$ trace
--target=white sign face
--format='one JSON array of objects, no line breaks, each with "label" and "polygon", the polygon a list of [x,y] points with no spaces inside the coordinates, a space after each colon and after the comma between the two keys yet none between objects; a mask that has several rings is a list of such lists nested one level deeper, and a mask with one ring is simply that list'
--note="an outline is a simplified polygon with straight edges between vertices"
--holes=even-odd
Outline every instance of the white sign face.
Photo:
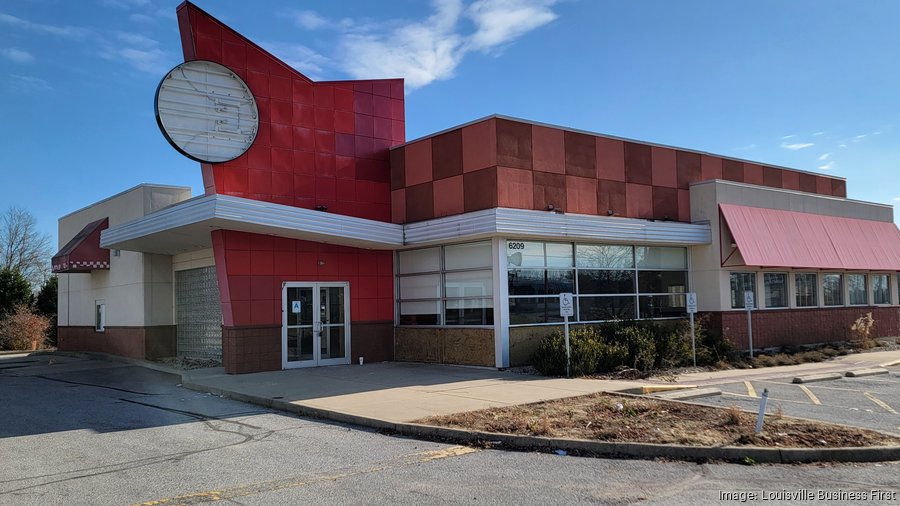
[{"label": "white sign face", "polygon": [[255,98],[246,83],[229,69],[217,63],[203,60],[193,60],[176,66],[162,79],[157,90],[155,104],[157,122],[163,134],[173,147],[186,156],[200,162],[219,163],[235,159],[248,150],[255,140],[259,125],[259,115]]},{"label": "white sign face", "polygon": [[749,310],[755,308],[754,292],[749,290],[744,292],[744,304],[745,308]]},{"label": "white sign face", "polygon": [[291,307],[292,313],[300,314],[302,311],[301,301],[292,301],[292,303]]},{"label": "white sign face", "polygon": [[560,316],[566,317],[570,317],[574,316],[574,310],[573,293],[560,293]]},{"label": "white sign face", "polygon": [[697,296],[695,292],[691,292],[686,294],[686,307],[687,313],[691,314],[697,312]]}]

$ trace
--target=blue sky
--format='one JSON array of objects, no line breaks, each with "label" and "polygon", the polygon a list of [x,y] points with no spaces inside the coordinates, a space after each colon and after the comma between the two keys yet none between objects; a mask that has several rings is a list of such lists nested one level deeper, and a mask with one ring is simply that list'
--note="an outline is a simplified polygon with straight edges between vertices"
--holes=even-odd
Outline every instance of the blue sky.
[{"label": "blue sky", "polygon": [[[307,1],[196,0],[196,4],[315,79],[407,77],[407,139],[495,113],[846,177],[850,198],[900,205],[900,29],[900,1],[760,0],[750,2],[634,0],[626,1],[574,0]],[[160,135],[153,116],[153,96],[161,75],[182,60],[173,0],[4,0],[0,6],[0,161],[4,175],[0,206],[21,205],[36,214],[41,229],[55,240],[57,217],[143,182],[193,186],[195,194],[201,191],[199,165],[177,154]]]}]

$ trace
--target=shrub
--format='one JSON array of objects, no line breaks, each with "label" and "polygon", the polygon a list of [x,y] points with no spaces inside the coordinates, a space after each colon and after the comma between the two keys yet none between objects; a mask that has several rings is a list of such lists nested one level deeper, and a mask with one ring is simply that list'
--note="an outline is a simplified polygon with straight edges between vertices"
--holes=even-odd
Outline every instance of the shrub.
[{"label": "shrub", "polygon": [[[606,357],[610,354],[601,339],[600,335],[594,327],[572,327],[570,332],[571,372],[573,376],[592,374],[597,371],[601,356]],[[565,339],[563,331],[558,330],[541,340],[532,358],[533,365],[541,374],[562,376],[566,371],[566,362]]]},{"label": "shrub", "polygon": [[12,313],[0,322],[0,349],[13,350],[35,350],[46,347],[47,332],[50,326],[50,320],[46,317],[34,314],[26,304],[17,304]]},{"label": "shrub", "polygon": [[656,356],[655,367],[659,369],[667,369],[680,366],[692,364],[690,325],[687,320],[681,320],[673,327],[669,328],[662,326],[654,326],[654,335]]},{"label": "shrub", "polygon": [[612,372],[617,368],[628,363],[628,348],[619,343],[614,343],[600,341],[599,353],[597,359],[596,372]]},{"label": "shrub", "polygon": [[852,344],[856,347],[863,349],[868,349],[873,347],[874,343],[871,337],[872,330],[875,324],[875,321],[870,311],[855,320],[850,329],[852,336]]},{"label": "shrub", "polygon": [[652,368],[656,360],[656,348],[654,338],[652,333],[648,328],[632,324],[626,324],[617,329],[613,337],[614,341],[624,346],[628,352],[628,364],[635,369],[642,371],[648,371]]}]

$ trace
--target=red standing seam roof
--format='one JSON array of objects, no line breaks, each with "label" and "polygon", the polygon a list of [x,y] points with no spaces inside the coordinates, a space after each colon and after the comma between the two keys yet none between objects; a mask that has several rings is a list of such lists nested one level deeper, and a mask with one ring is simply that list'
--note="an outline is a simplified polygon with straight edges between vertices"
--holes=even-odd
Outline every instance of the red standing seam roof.
[{"label": "red standing seam roof", "polygon": [[745,264],[749,266],[830,269],[900,271],[900,231],[894,223],[743,206],[728,204],[720,204],[720,210],[733,236]]}]

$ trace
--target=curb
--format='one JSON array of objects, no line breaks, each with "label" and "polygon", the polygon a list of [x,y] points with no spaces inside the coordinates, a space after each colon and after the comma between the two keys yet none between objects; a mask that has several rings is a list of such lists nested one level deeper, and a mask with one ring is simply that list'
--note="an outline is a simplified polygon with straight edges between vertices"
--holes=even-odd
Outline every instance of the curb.
[{"label": "curb", "polygon": [[35,353],[42,350],[5,350],[0,352],[0,356],[13,355],[27,355]]},{"label": "curb", "polygon": [[150,361],[115,355],[98,352],[80,352],[58,351],[41,353],[43,354],[64,356],[75,358],[81,358],[93,360],[101,360],[139,366],[145,368],[168,374],[183,379],[185,371],[173,368]]},{"label": "curb", "polygon": [[303,416],[366,427],[413,438],[461,444],[470,444],[495,448],[531,451],[537,450],[550,452],[562,449],[577,455],[609,458],[640,459],[666,458],[689,461],[705,461],[712,460],[745,463],[749,460],[756,463],[780,463],[784,464],[833,461],[838,462],[875,462],[900,460],[900,446],[884,447],[823,448],[819,449],[789,448],[737,447],[729,446],[717,447],[682,446],[647,443],[616,443],[575,439],[553,438],[473,431],[401,422],[394,422],[296,404],[281,400],[238,393],[191,382],[183,382],[182,386],[189,389],[296,414]]},{"label": "curb", "polygon": [[890,372],[886,369],[882,368],[870,368],[868,369],[863,369],[848,371],[846,372],[845,376],[853,378],[870,376],[887,374]]},{"label": "curb", "polygon": [[879,365],[879,367],[890,367],[900,365],[900,359],[894,361],[885,363]]},{"label": "curb", "polygon": [[721,395],[722,391],[716,388],[703,388],[701,389],[680,390],[654,394],[653,397],[666,400],[684,400],[695,399],[705,397]]},{"label": "curb", "polygon": [[794,377],[791,383],[798,384],[839,379],[845,376],[841,373],[825,373],[823,374],[817,374],[804,376]]}]

